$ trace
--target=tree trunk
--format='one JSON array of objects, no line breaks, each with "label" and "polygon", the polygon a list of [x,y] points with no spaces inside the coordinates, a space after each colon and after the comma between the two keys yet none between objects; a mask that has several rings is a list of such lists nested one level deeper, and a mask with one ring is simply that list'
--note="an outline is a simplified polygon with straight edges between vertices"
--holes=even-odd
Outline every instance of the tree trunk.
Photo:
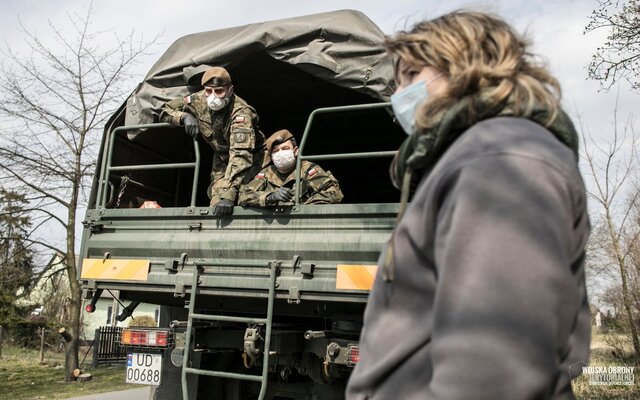
[{"label": "tree trunk", "polygon": [[72,250],[67,256],[67,263],[69,278],[71,296],[69,306],[70,313],[68,329],[65,331],[66,335],[65,338],[66,342],[65,349],[65,374],[64,378],[65,382],[70,382],[74,380],[73,371],[79,367],[79,342],[80,326],[81,296],[80,287],[76,278],[75,255]]},{"label": "tree trunk", "polygon": [[0,360],[2,357],[2,350],[4,339],[4,326],[0,325]]},{"label": "tree trunk", "polygon": [[[73,381],[73,371],[79,367],[79,339],[81,296],[79,292],[80,288],[78,282],[74,279],[70,279],[71,299],[69,306],[70,308],[70,321],[69,332],[70,340],[66,343],[65,350],[65,382]],[[75,277],[75,272],[74,275],[69,275]]]},{"label": "tree trunk", "polygon": [[43,327],[41,327],[41,341],[40,345],[39,362],[41,365],[44,364],[44,355],[45,335],[45,328]]},{"label": "tree trunk", "polygon": [[[68,229],[66,243],[67,251],[66,258],[67,272],[69,279],[70,290],[69,319],[69,328],[71,339],[67,344],[65,348],[65,382],[69,382],[73,380],[73,371],[79,367],[79,347],[81,300],[81,290],[77,276],[77,272],[75,246],[75,233],[74,229]],[[78,172],[80,158],[79,154],[76,159],[76,173],[74,179],[72,192],[68,210],[68,226],[73,227],[75,226],[78,198],[78,193],[80,182],[80,175]],[[81,135],[81,140],[84,136],[85,135]]]}]

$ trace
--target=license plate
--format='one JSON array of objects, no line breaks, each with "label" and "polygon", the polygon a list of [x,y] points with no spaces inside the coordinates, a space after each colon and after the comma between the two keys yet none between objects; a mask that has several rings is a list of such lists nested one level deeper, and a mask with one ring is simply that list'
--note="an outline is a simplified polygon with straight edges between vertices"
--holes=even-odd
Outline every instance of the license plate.
[{"label": "license plate", "polygon": [[126,383],[131,383],[151,385],[159,385],[161,381],[162,363],[162,356],[159,354],[135,353],[129,353],[127,357],[126,379]]}]

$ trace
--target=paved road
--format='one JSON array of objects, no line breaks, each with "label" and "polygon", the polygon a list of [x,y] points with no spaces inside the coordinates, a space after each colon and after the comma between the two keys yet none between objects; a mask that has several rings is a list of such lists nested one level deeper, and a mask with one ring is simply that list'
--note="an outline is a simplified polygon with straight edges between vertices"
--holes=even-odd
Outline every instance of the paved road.
[{"label": "paved road", "polygon": [[150,387],[145,386],[134,389],[99,394],[95,394],[78,397],[71,398],[66,400],[132,400],[150,400]]}]

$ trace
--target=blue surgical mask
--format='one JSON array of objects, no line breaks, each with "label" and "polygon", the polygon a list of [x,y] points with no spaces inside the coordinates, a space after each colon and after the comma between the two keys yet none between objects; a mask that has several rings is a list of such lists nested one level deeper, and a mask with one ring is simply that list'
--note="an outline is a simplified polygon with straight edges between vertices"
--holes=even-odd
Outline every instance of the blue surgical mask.
[{"label": "blue surgical mask", "polygon": [[393,94],[390,99],[391,101],[393,110],[397,120],[400,124],[407,135],[410,135],[414,133],[416,129],[415,124],[415,116],[418,106],[424,103],[428,97],[428,93],[426,89],[426,84],[424,80],[420,80],[406,87],[405,89],[398,93]]},{"label": "blue surgical mask", "polygon": [[418,106],[425,103],[429,95],[427,88],[429,84],[442,75],[442,71],[434,76],[428,81],[420,80],[408,86],[402,91],[391,96],[392,107],[397,120],[400,124],[407,135],[410,135],[416,132],[415,121],[415,116]]}]

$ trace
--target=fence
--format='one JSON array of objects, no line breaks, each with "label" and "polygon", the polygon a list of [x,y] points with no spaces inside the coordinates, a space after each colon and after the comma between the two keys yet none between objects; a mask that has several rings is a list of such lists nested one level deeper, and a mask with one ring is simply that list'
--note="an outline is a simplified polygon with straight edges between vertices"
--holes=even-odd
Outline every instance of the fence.
[{"label": "fence", "polygon": [[120,337],[122,329],[121,327],[102,326],[95,330],[95,337],[93,346],[93,366],[94,368],[100,365],[105,365],[123,363],[126,361],[127,356],[127,352],[120,347]]}]

